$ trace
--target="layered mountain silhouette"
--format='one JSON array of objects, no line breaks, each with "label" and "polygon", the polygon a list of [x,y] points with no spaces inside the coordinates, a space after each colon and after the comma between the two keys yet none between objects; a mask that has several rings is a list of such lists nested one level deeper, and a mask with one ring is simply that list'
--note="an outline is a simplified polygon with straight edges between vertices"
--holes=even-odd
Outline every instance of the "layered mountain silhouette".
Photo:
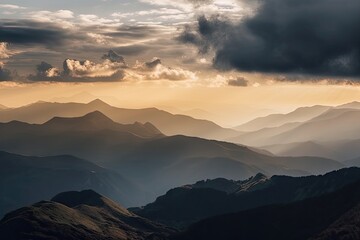
[{"label": "layered mountain silhouette", "polygon": [[8,109],[7,108],[7,107],[1,104],[0,105],[0,110]]},{"label": "layered mountain silhouette", "polygon": [[343,167],[343,164],[329,159],[313,157],[279,157],[267,155],[236,144],[185,136],[175,136],[167,137],[163,135],[151,124],[142,124],[138,123],[126,125],[116,123],[100,112],[94,112],[81,117],[71,118],[54,118],[43,124],[31,124],[14,121],[7,123],[0,123],[0,149],[25,155],[45,156],[67,154],[89,160],[100,166],[117,171],[126,178],[150,191],[153,198],[165,193],[168,189],[204,179],[223,177],[238,180],[249,178],[259,172],[263,172],[267,175],[282,174],[295,176],[325,173]]},{"label": "layered mountain silhouette", "polygon": [[92,240],[151,239],[163,239],[174,232],[174,230],[135,215],[111,200],[91,190],[87,190],[80,192],[65,192],[56,196],[50,201],[42,201],[28,207],[21,208],[6,215],[0,222],[0,235],[2,239],[20,240],[31,239],[43,240],[47,239],[62,240],[76,240],[83,239]]},{"label": "layered mountain silhouette", "polygon": [[347,185],[355,182],[360,181],[360,168],[349,168],[318,176],[299,177],[274,176],[269,178],[262,174],[259,174],[245,181],[235,181],[223,179],[217,179],[198,182],[195,184],[173,189],[167,192],[165,195],[158,197],[156,201],[141,208],[133,208],[132,211],[147,218],[178,228],[183,228],[194,222],[213,216],[274,204],[284,204],[319,196],[325,194],[338,190]]},{"label": "layered mountain silhouette", "polygon": [[239,126],[235,127],[236,130],[249,132],[250,131],[256,131],[261,129],[266,128],[278,127],[288,123],[303,122],[311,119],[323,113],[332,107],[317,105],[310,107],[302,107],[295,110],[289,113],[285,114],[273,114],[263,117],[257,118]]},{"label": "layered mountain silhouette", "polygon": [[288,204],[276,204],[218,216],[203,220],[191,226],[188,230],[171,239],[181,240],[204,239],[210,240],[214,239],[241,240],[251,239],[255,240],[272,239],[284,240],[329,239],[329,240],[348,239],[354,240],[359,239],[360,231],[358,226],[359,220],[360,186],[360,182],[358,181],[334,192]]},{"label": "layered mountain silhouette", "polygon": [[98,99],[88,103],[89,104],[77,103],[57,103],[39,102],[22,107],[1,111],[0,116],[0,122],[7,122],[15,120],[31,123],[43,123],[55,117],[78,117],[96,111],[100,111],[116,122],[124,124],[132,124],[135,122],[145,123],[149,122],[153,124],[162,132],[167,135],[177,135],[177,134],[214,139],[226,139],[237,135],[240,133],[232,129],[225,129],[210,121],[197,119],[184,115],[175,115],[155,108],[137,109],[128,109],[113,107]]},{"label": "layered mountain silhouette", "polygon": [[[252,200],[269,201],[265,205],[246,207],[241,210],[234,210],[228,213],[210,217],[199,221],[181,232],[147,219],[122,207],[111,200],[91,190],[63,192],[55,196],[49,201],[42,201],[6,214],[0,222],[0,236],[5,239],[19,240],[34,239],[67,239],[71,240],[86,239],[94,240],[143,239],[161,240],[224,239],[234,240],[249,239],[261,240],[266,239],[324,240],[347,239],[356,240],[360,235],[359,223],[360,209],[360,192],[359,169],[353,168],[338,171],[321,176],[315,176],[303,178],[293,178],[285,182],[289,185],[285,188],[280,184],[271,182],[278,177],[268,178],[261,173],[246,181],[232,181],[221,179],[203,181],[185,187],[194,190],[210,190],[221,192],[215,189],[227,189],[221,194],[232,196],[238,195],[236,200],[240,205],[247,195],[270,189],[275,197],[280,194],[285,201],[277,201],[273,202],[270,194],[258,196]],[[171,213],[180,216],[184,215],[180,206],[189,203],[181,195],[177,194],[180,202],[178,212]],[[201,200],[205,205],[218,200],[207,194]]]},{"label": "layered mountain silhouette", "polygon": [[141,203],[146,198],[146,194],[139,187],[127,180],[117,173],[98,166],[90,162],[75,157],[63,155],[64,156],[44,157],[31,157],[7,153],[0,151],[0,217],[11,210],[39,201],[43,199],[48,199],[58,193],[63,191],[74,190],[93,189],[127,206],[137,206],[137,203]]},{"label": "layered mountain silhouette", "polygon": [[[335,107],[317,106],[306,108],[300,108],[288,114],[269,115],[268,117],[261,118],[251,121],[249,129],[252,129],[251,124],[259,123],[259,129],[252,131],[242,133],[236,137],[228,139],[230,141],[264,149],[276,155],[285,156],[313,156],[329,158],[341,161],[349,160],[354,158],[360,156],[359,144],[360,138],[360,125],[358,119],[360,119],[360,102],[353,102]],[[292,116],[298,112],[306,110],[310,113],[314,113],[312,118],[308,119],[297,118]],[[304,114],[304,116],[310,117],[310,115]],[[264,127],[260,127],[261,123]]]}]

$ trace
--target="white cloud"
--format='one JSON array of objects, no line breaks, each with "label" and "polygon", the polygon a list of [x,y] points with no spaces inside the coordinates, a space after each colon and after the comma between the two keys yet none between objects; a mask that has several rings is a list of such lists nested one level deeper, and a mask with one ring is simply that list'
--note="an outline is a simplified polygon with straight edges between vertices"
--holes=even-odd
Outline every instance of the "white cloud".
[{"label": "white cloud", "polygon": [[8,47],[8,43],[4,42],[0,42],[0,59],[9,58],[10,56],[10,54],[7,47]]},{"label": "white cloud", "polygon": [[178,68],[173,68],[164,66],[160,64],[155,67],[155,68],[147,77],[151,80],[171,80],[175,81],[186,80],[196,80],[197,78],[196,74],[190,71],[177,67]]},{"label": "white cloud", "polygon": [[87,60],[83,61],[80,61],[72,59],[66,59],[64,63],[64,69],[67,75],[77,78],[86,77],[106,77],[114,75],[117,72],[124,67],[124,63],[113,62],[109,61],[111,60],[106,60],[101,63],[95,63],[91,61]]},{"label": "white cloud", "polygon": [[119,19],[116,19],[102,18],[96,15],[92,14],[80,14],[78,18],[80,22],[80,24],[85,25],[91,26],[96,25],[104,25],[108,27],[112,27],[121,26],[122,24]]},{"label": "white cloud", "polygon": [[41,21],[52,21],[58,19],[72,19],[74,18],[74,14],[72,11],[68,10],[59,10],[54,12],[50,11],[42,11],[32,12],[32,18]]},{"label": "white cloud", "polygon": [[104,34],[91,33],[87,33],[88,36],[93,39],[96,43],[101,44],[107,44],[108,42],[108,40],[112,39],[112,37],[103,35]]},{"label": "white cloud", "polygon": [[5,9],[11,10],[15,10],[26,9],[25,7],[17,6],[19,5],[5,4],[0,4],[0,8]]}]

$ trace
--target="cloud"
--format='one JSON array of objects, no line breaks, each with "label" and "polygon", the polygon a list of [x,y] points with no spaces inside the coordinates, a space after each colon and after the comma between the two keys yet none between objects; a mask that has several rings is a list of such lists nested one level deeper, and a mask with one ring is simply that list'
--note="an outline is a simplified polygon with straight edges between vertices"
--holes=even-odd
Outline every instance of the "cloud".
[{"label": "cloud", "polygon": [[17,6],[19,5],[7,4],[0,4],[0,8],[4,9],[13,10],[26,9],[25,7]]},{"label": "cloud", "polygon": [[131,70],[143,80],[165,80],[176,81],[191,80],[195,80],[198,78],[194,72],[183,69],[179,67],[174,68],[163,65],[161,59],[155,57],[150,61],[142,63],[137,62]]},{"label": "cloud", "polygon": [[199,17],[196,28],[188,26],[178,39],[184,42],[197,45],[201,53],[214,52],[214,67],[225,70],[234,69],[250,72],[302,74],[325,76],[356,77],[360,76],[360,29],[359,13],[360,9],[360,0],[320,0],[316,1],[308,0],[303,1],[281,0],[259,0],[260,4],[254,14],[237,23],[218,17]]},{"label": "cloud", "polygon": [[192,7],[196,7],[195,8],[203,5],[210,4],[214,2],[213,0],[180,0],[176,1],[170,0],[139,0],[142,2],[148,3],[153,5],[166,6],[171,6],[179,8],[186,10],[190,10],[191,8]]},{"label": "cloud", "polygon": [[154,58],[154,59],[148,62],[145,62],[146,67],[150,68],[151,69],[156,68],[154,67],[158,67],[157,66],[162,64],[160,59],[158,58]]},{"label": "cloud", "polygon": [[112,61],[110,62],[116,63],[120,63],[124,65],[125,67],[126,65],[126,64],[125,60],[123,56],[121,56],[114,51],[112,50],[111,49],[108,53],[103,55],[102,59]]},{"label": "cloud", "polygon": [[0,62],[0,81],[9,81],[13,80],[13,77],[11,71],[7,69],[4,67],[4,63]]},{"label": "cloud", "polygon": [[63,71],[61,71],[50,64],[45,62],[40,63],[36,68],[36,75],[28,75],[28,80],[33,81],[65,82],[109,82],[120,81],[124,78],[124,74],[122,70],[122,63],[114,62],[107,60],[101,63],[95,63],[91,61],[87,60],[81,61],[73,59],[66,59],[63,63]]},{"label": "cloud", "polygon": [[169,80],[174,81],[191,80],[195,80],[197,79],[196,74],[190,71],[182,69],[183,68],[174,68],[163,66],[162,64],[158,64],[154,69],[147,77],[150,80]]},{"label": "cloud", "polygon": [[64,41],[70,38],[78,38],[70,35],[65,29],[60,28],[53,24],[30,21],[21,20],[19,21],[2,21],[0,24],[0,41],[15,44],[29,45],[30,44],[41,44],[51,46],[56,46],[60,44],[63,45]]},{"label": "cloud", "polygon": [[193,80],[197,79],[196,74],[190,71],[180,68],[172,68],[163,65],[160,59],[156,58],[148,62],[140,63],[138,62],[132,67],[127,66],[124,58],[111,49],[107,54],[104,54],[100,63],[96,63],[89,60],[80,61],[75,59],[66,59],[63,63],[63,69],[61,70],[44,61],[36,66],[36,73],[28,76],[27,79],[34,82],[38,81],[59,82],[113,82],[127,80],[168,80],[172,81],[189,80]]},{"label": "cloud", "polygon": [[9,58],[10,56],[8,50],[8,43],[4,42],[0,42],[0,59]]},{"label": "cloud", "polygon": [[247,80],[243,77],[239,77],[235,79],[231,79],[228,81],[228,85],[230,86],[241,87],[247,87],[249,83],[248,80]]}]

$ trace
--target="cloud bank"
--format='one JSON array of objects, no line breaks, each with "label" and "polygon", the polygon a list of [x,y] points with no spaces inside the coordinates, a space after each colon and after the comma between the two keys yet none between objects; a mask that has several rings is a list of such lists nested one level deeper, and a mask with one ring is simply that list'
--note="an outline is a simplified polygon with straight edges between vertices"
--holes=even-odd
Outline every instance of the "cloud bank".
[{"label": "cloud bank", "polygon": [[189,80],[193,80],[197,78],[195,73],[179,68],[173,68],[165,66],[159,58],[155,58],[148,62],[141,63],[137,62],[134,66],[130,67],[126,64],[125,59],[114,51],[112,50],[102,56],[102,62],[97,63],[87,60],[66,59],[63,63],[63,69],[61,70],[44,61],[36,66],[36,73],[28,76],[27,79],[33,82],[45,81],[50,82],[115,82],[127,80],[168,80],[172,81]]},{"label": "cloud bank", "polygon": [[235,69],[242,71],[269,73],[304,74],[324,76],[360,77],[360,0],[306,0],[302,1],[290,0],[259,0],[260,5],[254,14],[237,23],[218,17],[199,17],[196,27],[188,26],[178,38],[183,42],[197,45],[201,53],[214,52],[214,67],[224,70]]}]

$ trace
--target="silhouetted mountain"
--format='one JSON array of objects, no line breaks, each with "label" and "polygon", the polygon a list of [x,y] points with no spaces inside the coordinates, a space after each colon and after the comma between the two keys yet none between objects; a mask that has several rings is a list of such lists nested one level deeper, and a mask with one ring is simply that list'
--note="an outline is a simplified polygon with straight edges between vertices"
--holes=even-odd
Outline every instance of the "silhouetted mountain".
[{"label": "silhouetted mountain", "polygon": [[188,185],[170,190],[164,195],[159,197],[156,201],[141,208],[130,209],[137,214],[153,220],[158,221],[171,226],[183,228],[194,222],[213,216],[228,213],[249,209],[272,204],[284,204],[322,195],[340,189],[349,184],[360,180],[360,169],[356,168],[350,168],[333,172],[320,176],[299,177],[297,178],[281,176],[275,176],[268,178],[262,174],[259,174],[246,181],[236,181],[220,179],[201,181],[193,185]]},{"label": "silhouetted mountain", "polygon": [[71,118],[55,117],[50,120],[42,125],[46,131],[56,131],[60,132],[69,131],[91,131],[89,130],[95,131],[102,130],[106,129],[114,131],[128,132],[133,134],[137,136],[147,138],[147,137],[151,138],[158,137],[164,135],[154,126],[148,122],[144,124],[137,122],[133,124],[129,124],[125,125],[117,123],[112,120],[99,111],[94,111],[96,112],[89,113],[84,116],[80,117]]},{"label": "silhouetted mountain", "polygon": [[278,127],[287,123],[302,122],[309,120],[321,114],[332,107],[317,105],[310,107],[302,107],[295,110],[289,113],[285,114],[273,114],[263,117],[257,118],[239,126],[234,128],[237,130],[240,131],[256,131],[261,129],[266,128]]},{"label": "silhouetted mountain", "polygon": [[[214,141],[194,137],[178,136],[166,137],[158,134],[158,131],[149,124],[141,124],[123,125],[115,123],[99,112],[95,112],[79,118],[55,118],[41,125],[23,123],[14,121],[0,124],[0,149],[21,154],[41,156],[68,154],[89,160],[101,166],[118,171],[121,175],[151,191],[153,198],[165,193],[168,189],[204,179],[223,177],[225,178],[239,180],[248,178],[260,172],[270,176],[274,174],[295,176],[325,173],[345,166],[332,160],[322,158],[306,157],[291,158],[270,156],[255,152],[246,147],[224,142]],[[153,138],[149,137],[153,133]]]},{"label": "silhouetted mountain", "polygon": [[0,105],[0,110],[8,109],[7,108],[7,107],[1,104]]},{"label": "silhouetted mountain", "polygon": [[162,239],[175,231],[173,230],[145,219],[134,214],[107,198],[102,196],[91,190],[87,190],[80,192],[68,192],[57,195],[50,201],[42,201],[31,206],[19,209],[8,214],[0,221],[0,235],[3,239],[20,240],[34,239],[39,240],[51,239],[56,240],[77,240],[81,239],[92,240],[151,239]]},{"label": "silhouetted mountain", "polygon": [[0,122],[7,122],[15,120],[31,123],[43,123],[54,117],[78,117],[94,111],[100,111],[113,120],[119,123],[126,124],[131,124],[135,122],[145,123],[149,122],[155,125],[162,132],[167,135],[175,135],[179,134],[184,135],[215,139],[226,139],[237,135],[240,133],[232,129],[226,129],[221,127],[210,121],[195,119],[191,117],[183,115],[175,115],[155,108],[137,109],[126,109],[114,107],[98,99],[97,99],[87,104],[77,103],[49,103],[45,102],[37,103],[22,107],[13,109],[8,109],[0,113]]},{"label": "silhouetted mountain", "polygon": [[138,203],[137,199],[145,198],[145,194],[140,189],[117,173],[103,168],[84,160],[70,156],[40,157],[30,157],[12,154],[4,152],[0,152],[0,216],[11,210],[30,204],[43,199],[48,199],[55,194],[62,191],[73,190],[79,190],[91,188],[104,194],[119,202],[123,203],[127,206]]},{"label": "silhouetted mountain", "polygon": [[[214,239],[241,240],[246,240],[250,239],[255,240],[271,239],[284,240],[305,240],[315,236],[326,230],[321,236],[325,234],[329,234],[329,231],[333,231],[332,227],[338,228],[333,238],[317,238],[320,239],[330,239],[334,240],[341,239],[359,239],[353,237],[359,234],[358,226],[353,233],[350,228],[344,229],[340,228],[343,226],[351,227],[354,223],[358,222],[358,206],[360,202],[360,182],[356,182],[334,192],[320,196],[293,203],[285,204],[270,205],[262,207],[224,215],[218,216],[203,220],[193,225],[185,232],[175,237],[176,240],[192,240],[205,239],[210,240]],[[353,238],[343,238],[342,230],[345,234]],[[331,224],[336,224],[328,229]]]},{"label": "silhouetted mountain", "polygon": [[322,231],[319,235],[310,239],[311,240],[356,240],[360,239],[360,204],[359,204],[343,215],[326,229],[327,230]]}]

